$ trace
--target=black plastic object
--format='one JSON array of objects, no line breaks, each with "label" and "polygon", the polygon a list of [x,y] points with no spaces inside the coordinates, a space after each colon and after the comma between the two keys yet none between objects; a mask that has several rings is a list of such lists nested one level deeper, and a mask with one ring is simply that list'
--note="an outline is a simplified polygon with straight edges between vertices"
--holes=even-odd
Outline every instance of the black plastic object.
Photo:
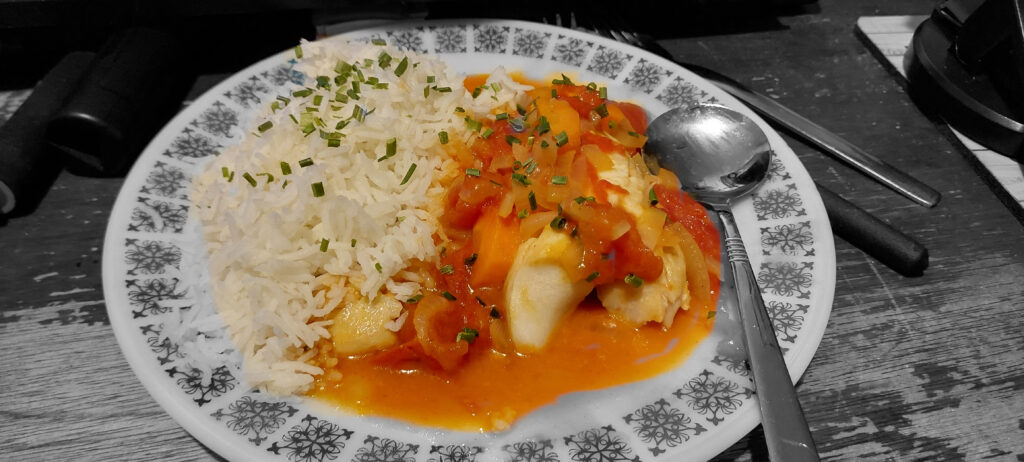
[{"label": "black plastic object", "polygon": [[842,238],[895,271],[905,276],[921,276],[929,263],[928,250],[915,240],[818,184],[818,189],[828,215],[834,234]]},{"label": "black plastic object", "polygon": [[159,128],[177,112],[194,76],[185,59],[185,53],[177,38],[168,33],[146,28],[132,28],[116,34],[104,45],[89,71],[83,78],[76,93],[50,123],[47,133],[47,140],[67,155],[67,168],[74,173],[89,175],[112,176],[124,173]]},{"label": "black plastic object", "polygon": [[75,52],[65,56],[35,87],[32,92],[11,118],[0,126],[0,215],[16,216],[31,213],[45,195],[61,170],[62,164],[59,153],[48,146],[44,138],[47,122],[63,107],[96,55],[90,52]]},{"label": "black plastic object", "polygon": [[1019,161],[1024,161],[1024,0],[949,0],[939,5],[930,17],[916,29],[905,63],[911,96],[918,105],[935,111],[953,127],[988,148]]}]

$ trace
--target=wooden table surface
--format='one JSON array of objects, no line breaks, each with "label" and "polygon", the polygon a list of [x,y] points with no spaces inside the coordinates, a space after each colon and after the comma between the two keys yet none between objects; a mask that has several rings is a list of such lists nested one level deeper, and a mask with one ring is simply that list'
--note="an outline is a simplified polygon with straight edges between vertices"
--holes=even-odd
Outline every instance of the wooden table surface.
[{"label": "wooden table surface", "polygon": [[[836,240],[837,278],[834,305],[826,336],[797,389],[820,452],[825,460],[1024,460],[1024,228],[987,187],[943,131],[916,108],[899,85],[853,35],[857,16],[927,14],[931,1],[894,0],[853,2],[822,0],[808,12],[782,18],[774,30],[693,38],[667,38],[662,42],[680,58],[721,71],[778,100],[940,190],[944,200],[932,210],[919,207],[798,141],[787,138],[816,180],[920,240],[930,251],[931,265],[922,278],[903,278],[842,240]],[[101,253],[107,219],[123,179],[78,177],[64,172],[35,213],[0,224],[0,453],[0,460],[206,460],[218,457],[178,426],[147,394],[123,358],[109,325],[102,294]],[[762,434],[756,430],[719,457],[723,460],[765,459]]]}]

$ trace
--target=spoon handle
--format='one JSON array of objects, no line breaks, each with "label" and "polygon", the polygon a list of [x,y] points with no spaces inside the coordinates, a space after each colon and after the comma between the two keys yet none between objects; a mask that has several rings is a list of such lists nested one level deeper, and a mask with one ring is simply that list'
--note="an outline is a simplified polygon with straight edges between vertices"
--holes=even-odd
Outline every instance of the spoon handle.
[{"label": "spoon handle", "polygon": [[746,347],[762,418],[762,423],[770,459],[774,461],[819,461],[818,455],[775,335],[773,327],[760,293],[735,220],[730,211],[719,211],[726,235],[726,249],[733,272]]}]

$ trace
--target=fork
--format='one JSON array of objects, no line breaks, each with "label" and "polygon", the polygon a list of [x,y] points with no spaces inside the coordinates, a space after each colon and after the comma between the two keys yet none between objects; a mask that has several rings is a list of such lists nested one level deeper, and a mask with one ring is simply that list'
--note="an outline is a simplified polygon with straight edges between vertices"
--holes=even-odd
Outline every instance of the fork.
[{"label": "fork", "polygon": [[[872,178],[922,206],[933,207],[939,202],[941,196],[939,192],[913,177],[893,167],[877,157],[864,151],[843,138],[805,118],[774,100],[750,90],[734,80],[710,69],[676,60],[671,53],[652,38],[635,32],[615,18],[614,22],[619,27],[612,27],[600,19],[594,21],[596,32],[600,35],[649,51],[684,67],[721,88],[743,102],[761,115],[777,123]],[[570,28],[577,28],[575,14],[570,12]],[[556,24],[560,22],[560,17],[556,14]]]},{"label": "fork", "polygon": [[[904,276],[920,276],[928,266],[929,258],[927,249],[911,237],[894,228],[821,185],[815,182],[835,234]],[[671,53],[650,38],[635,32],[624,26],[613,27],[599,18],[591,20],[591,28],[583,27],[578,23],[574,11],[566,14],[567,24],[563,24],[562,14],[557,12],[551,20],[554,25],[600,35],[627,44],[648,50],[679,64],[727,90],[726,85],[732,80],[711,70],[675,60]],[[798,134],[802,133],[796,122],[774,120]],[[542,18],[542,22],[549,23],[548,18]],[[733,82],[732,87],[739,87],[738,83]],[[788,114],[793,111],[783,108]]]}]

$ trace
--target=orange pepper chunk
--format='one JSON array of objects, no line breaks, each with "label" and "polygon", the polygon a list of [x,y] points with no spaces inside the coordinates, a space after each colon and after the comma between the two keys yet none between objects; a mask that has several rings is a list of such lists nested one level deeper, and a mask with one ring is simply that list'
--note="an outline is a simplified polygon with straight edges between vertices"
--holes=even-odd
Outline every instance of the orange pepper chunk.
[{"label": "orange pepper chunk", "polygon": [[498,207],[494,206],[485,209],[474,226],[472,235],[474,252],[478,256],[472,267],[472,273],[470,277],[470,284],[474,287],[499,286],[503,283],[508,272],[511,267],[515,253],[520,243],[519,227],[516,218],[511,215],[503,218],[498,215]]}]

